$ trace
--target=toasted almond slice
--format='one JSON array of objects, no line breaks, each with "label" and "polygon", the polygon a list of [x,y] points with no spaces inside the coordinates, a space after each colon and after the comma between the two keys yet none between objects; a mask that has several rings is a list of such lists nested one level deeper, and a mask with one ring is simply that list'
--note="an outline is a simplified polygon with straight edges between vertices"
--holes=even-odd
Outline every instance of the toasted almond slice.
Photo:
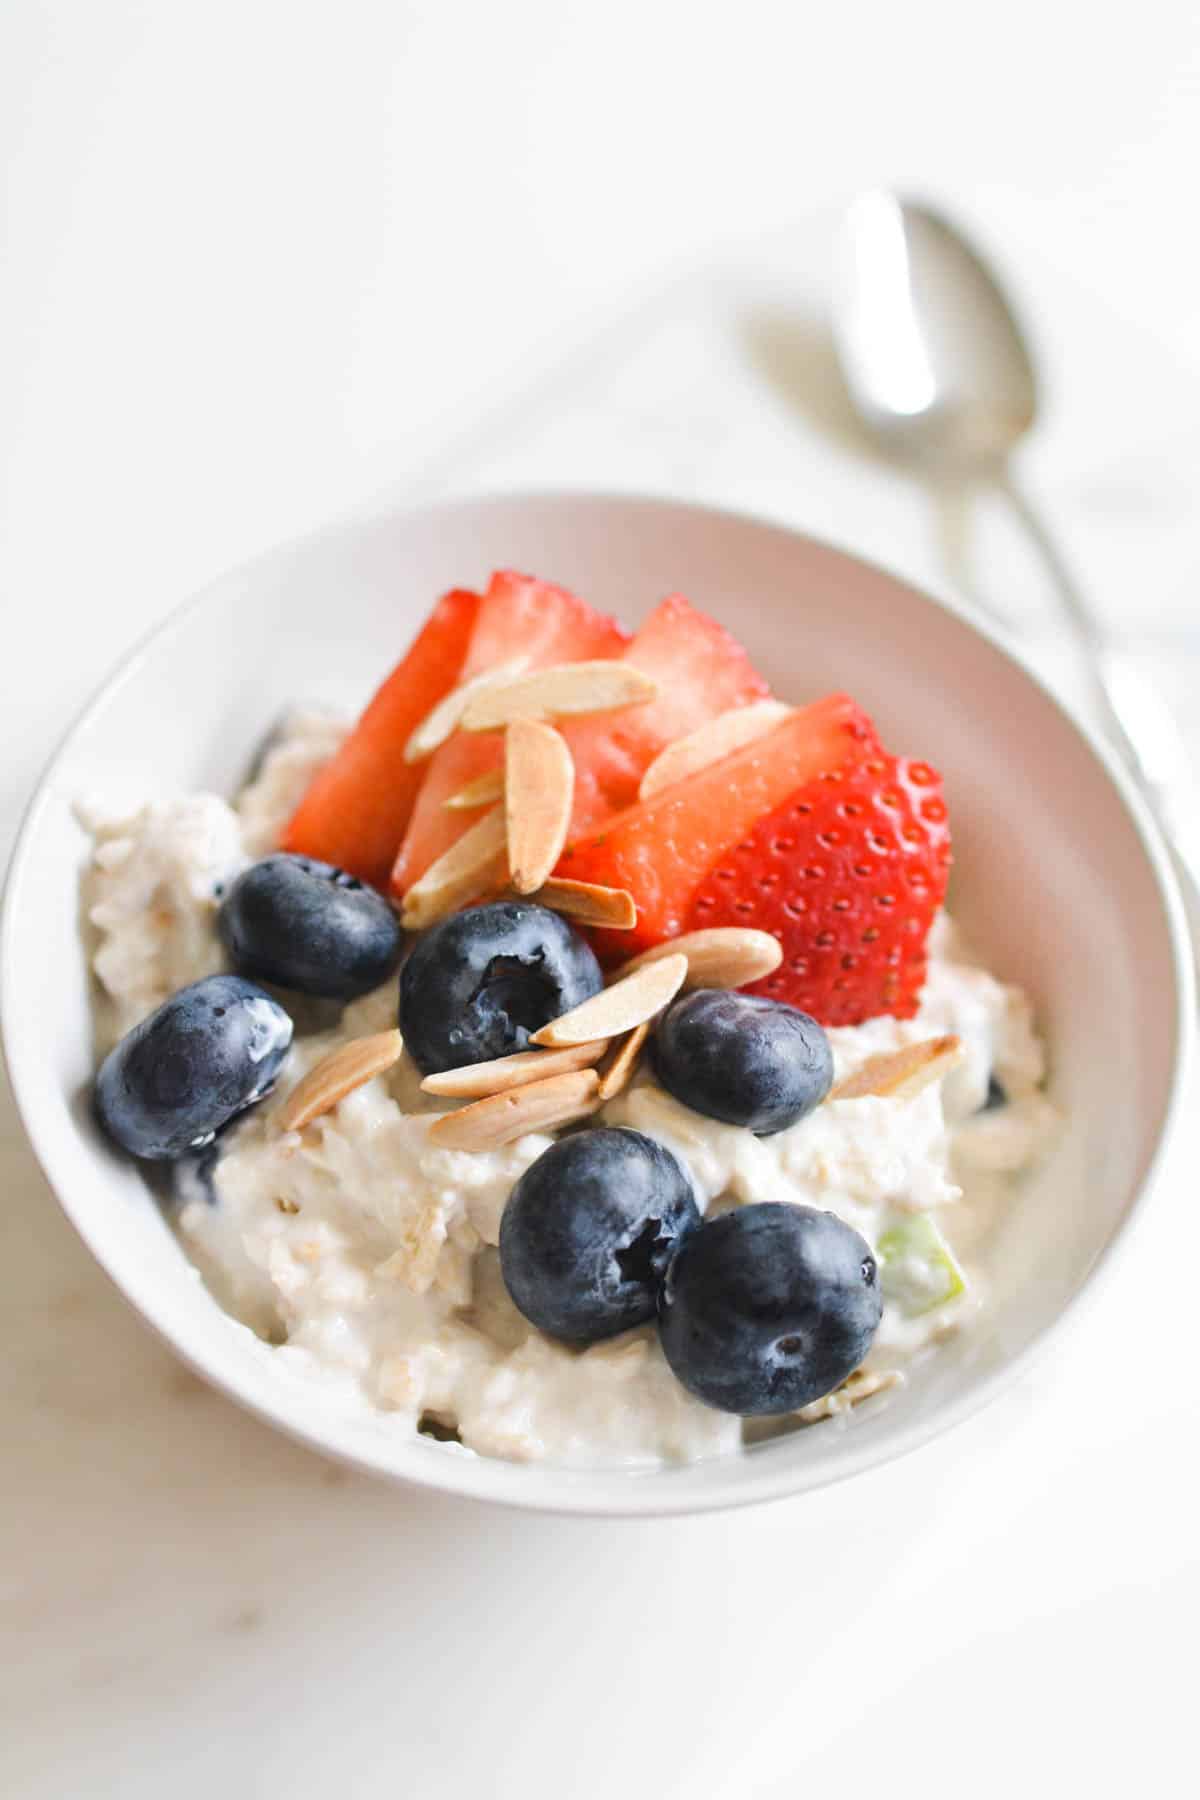
[{"label": "toasted almond slice", "polygon": [[782,947],[775,937],[763,931],[733,927],[715,927],[688,933],[652,947],[617,971],[620,978],[672,955],[684,954],[689,966],[684,988],[738,988],[773,973],[782,960]]},{"label": "toasted almond slice", "polygon": [[460,719],[463,730],[476,732],[503,728],[518,718],[549,718],[617,709],[647,702],[658,694],[658,683],[633,665],[617,660],[598,660],[564,664],[534,671],[499,684],[493,684],[471,696]]},{"label": "toasted almond slice", "polygon": [[687,958],[681,955],[663,957],[608,987],[531,1035],[532,1044],[557,1048],[593,1040],[601,1036],[614,1037],[654,1017],[679,991],[687,972]]},{"label": "toasted almond slice", "polygon": [[881,1053],[867,1059],[860,1068],[832,1087],[828,1100],[847,1100],[873,1096],[911,1099],[928,1085],[941,1079],[962,1060],[963,1051],[960,1040],[955,1035],[945,1035],[906,1046],[897,1051]]},{"label": "toasted almond slice", "polygon": [[591,1068],[529,1083],[487,1097],[438,1118],[430,1128],[429,1141],[438,1147],[478,1152],[499,1148],[530,1132],[546,1131],[589,1115],[597,1105],[598,1076]]},{"label": "toasted almond slice", "polygon": [[394,1029],[340,1044],[317,1063],[291,1090],[276,1117],[282,1131],[297,1131],[333,1108],[350,1092],[395,1064],[402,1052],[403,1042],[400,1032]]},{"label": "toasted almond slice", "polygon": [[570,823],[574,792],[574,763],[564,738],[550,725],[533,718],[516,718],[506,727],[504,789],[510,883],[519,895],[528,895],[543,885],[561,856]]},{"label": "toasted almond slice", "polygon": [[472,810],[486,805],[490,805],[504,797],[504,776],[501,767],[485,772],[443,802],[444,807],[451,810]]},{"label": "toasted almond slice", "polygon": [[565,879],[553,878],[544,883],[528,898],[585,924],[617,930],[631,930],[636,923],[637,913],[633,897],[625,890]]},{"label": "toasted almond slice", "polygon": [[406,929],[423,929],[503,882],[506,864],[506,836],[503,806],[498,805],[475,823],[414,882],[404,897],[400,920]]},{"label": "toasted almond slice", "polygon": [[529,656],[519,656],[484,671],[453,689],[436,704],[411,734],[405,746],[404,759],[407,763],[418,762],[428,757],[458,729],[464,712],[475,696],[493,685],[502,685],[524,673],[528,668]]},{"label": "toasted almond slice", "polygon": [[773,730],[791,713],[792,709],[782,702],[768,699],[731,709],[711,719],[691,732],[667,745],[644,771],[638,791],[638,800],[643,800],[717,762],[738,749]]},{"label": "toasted almond slice", "polygon": [[422,1090],[440,1097],[471,1099],[486,1097],[540,1080],[590,1067],[598,1063],[609,1046],[607,1038],[557,1051],[539,1050],[516,1053],[512,1055],[429,1075],[421,1083]]},{"label": "toasted almond slice", "polygon": [[798,1410],[795,1416],[806,1422],[812,1422],[839,1414],[850,1409],[872,1396],[902,1383],[904,1378],[900,1371],[892,1370],[873,1372],[858,1370],[850,1375],[839,1388]]},{"label": "toasted almond slice", "polygon": [[632,1078],[650,1029],[650,1020],[645,1020],[626,1035],[606,1060],[600,1071],[598,1098],[602,1104],[624,1091]]}]

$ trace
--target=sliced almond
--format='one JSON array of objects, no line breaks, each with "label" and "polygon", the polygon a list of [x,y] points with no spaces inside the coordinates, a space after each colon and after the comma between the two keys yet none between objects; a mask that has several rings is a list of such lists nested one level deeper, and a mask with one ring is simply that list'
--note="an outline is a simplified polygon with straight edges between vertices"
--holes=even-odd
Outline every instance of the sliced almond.
[{"label": "sliced almond", "polygon": [[632,930],[637,918],[636,906],[632,896],[626,890],[552,877],[528,897],[536,902],[585,924],[615,930]]},{"label": "sliced almond", "polygon": [[643,800],[719,761],[738,749],[775,729],[793,710],[782,702],[768,699],[732,709],[713,718],[691,732],[667,745],[643,773],[637,797]]},{"label": "sliced almond", "polygon": [[429,1141],[437,1147],[480,1152],[501,1147],[530,1132],[546,1131],[589,1115],[597,1105],[598,1076],[592,1068],[537,1081],[491,1095],[438,1118],[430,1128]]},{"label": "sliced almond", "polygon": [[503,882],[506,868],[506,832],[503,806],[498,805],[472,825],[408,890],[403,899],[401,921],[406,929],[423,929]]},{"label": "sliced almond", "polygon": [[775,937],[763,931],[733,927],[715,927],[688,933],[650,948],[617,971],[623,977],[672,955],[681,954],[687,957],[688,972],[684,988],[738,988],[773,973],[782,960],[782,947]]},{"label": "sliced almond", "polygon": [[436,704],[410,735],[404,750],[404,762],[412,763],[424,760],[450,738],[461,723],[464,712],[476,695],[494,685],[503,685],[528,670],[529,656],[519,656],[484,671],[453,689]]},{"label": "sliced almond", "polygon": [[317,1063],[291,1090],[276,1117],[282,1131],[297,1131],[335,1107],[347,1094],[394,1065],[402,1053],[403,1041],[399,1031],[394,1029],[339,1045]]},{"label": "sliced almond", "polygon": [[443,802],[444,807],[450,810],[472,810],[486,805],[490,805],[504,797],[504,776],[501,767],[488,771],[471,782]]},{"label": "sliced almond", "polygon": [[422,1090],[437,1096],[459,1099],[475,1099],[489,1096],[542,1079],[590,1067],[598,1063],[608,1048],[608,1039],[555,1051],[533,1050],[429,1075],[421,1083]]},{"label": "sliced almond", "polygon": [[845,1412],[872,1396],[902,1383],[904,1378],[899,1370],[871,1372],[858,1370],[847,1378],[839,1388],[798,1410],[795,1416],[805,1422],[813,1422]]},{"label": "sliced almond", "polygon": [[600,1071],[598,1098],[602,1104],[622,1093],[632,1079],[650,1028],[650,1020],[645,1020],[624,1037],[607,1059]]},{"label": "sliced almond", "polygon": [[961,1061],[963,1052],[960,1040],[955,1035],[945,1035],[906,1046],[897,1051],[880,1053],[869,1058],[854,1072],[835,1085],[828,1095],[828,1100],[845,1100],[872,1097],[912,1098],[930,1084],[940,1080]]},{"label": "sliced almond", "polygon": [[654,1017],[678,992],[687,974],[687,958],[681,955],[663,957],[608,987],[532,1035],[532,1044],[558,1048],[590,1041],[602,1036],[613,1037],[627,1031]]},{"label": "sliced almond", "polygon": [[519,718],[550,718],[612,710],[645,703],[658,695],[658,683],[632,665],[618,660],[598,660],[565,664],[538,670],[487,687],[471,696],[459,719],[464,730],[475,732],[502,728]]},{"label": "sliced almond", "polygon": [[510,883],[519,895],[528,895],[543,885],[561,856],[570,822],[574,795],[574,764],[566,742],[553,726],[533,718],[517,718],[506,727],[504,789]]}]

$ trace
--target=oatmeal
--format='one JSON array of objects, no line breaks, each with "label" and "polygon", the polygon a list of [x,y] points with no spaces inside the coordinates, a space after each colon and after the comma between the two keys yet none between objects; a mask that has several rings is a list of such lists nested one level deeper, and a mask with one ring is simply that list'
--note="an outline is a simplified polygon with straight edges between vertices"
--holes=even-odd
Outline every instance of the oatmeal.
[{"label": "oatmeal", "polygon": [[913,1363],[988,1303],[976,1252],[1057,1130],[1029,999],[981,965],[944,909],[951,840],[941,778],[930,765],[885,751],[870,718],[845,694],[794,707],[774,698],[739,644],[677,595],[659,605],[634,636],[560,588],[502,571],[482,594],[448,594],[355,725],[304,709],[285,721],[239,796],[181,795],[115,818],[92,806],[83,904],[97,994],[97,1117],[130,1155],[168,1164],[178,1236],[220,1305],[280,1368],[339,1406],[370,1410],[387,1430],[456,1439],[456,1453],[631,1468],[731,1454],[745,1442],[880,1403]]}]

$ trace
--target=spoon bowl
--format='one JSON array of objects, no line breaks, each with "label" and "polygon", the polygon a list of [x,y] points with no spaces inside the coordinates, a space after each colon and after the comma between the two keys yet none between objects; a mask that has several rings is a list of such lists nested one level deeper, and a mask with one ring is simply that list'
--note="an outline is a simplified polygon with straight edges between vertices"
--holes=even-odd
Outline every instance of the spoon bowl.
[{"label": "spoon bowl", "polygon": [[864,422],[891,453],[926,464],[985,469],[1000,466],[1033,423],[1037,412],[1037,381],[1026,339],[999,281],[974,248],[936,211],[882,191],[863,194],[850,209],[841,243],[834,321],[835,342],[851,397]]}]

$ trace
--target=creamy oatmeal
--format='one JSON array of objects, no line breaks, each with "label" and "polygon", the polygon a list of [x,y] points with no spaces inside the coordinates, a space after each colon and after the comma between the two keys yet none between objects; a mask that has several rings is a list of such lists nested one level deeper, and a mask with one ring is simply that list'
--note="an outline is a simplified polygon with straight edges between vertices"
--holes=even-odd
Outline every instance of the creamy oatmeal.
[{"label": "creamy oatmeal", "polygon": [[[274,1094],[175,1171],[180,1239],[231,1317],[263,1339],[264,1351],[348,1405],[376,1408],[396,1431],[455,1430],[466,1450],[510,1458],[634,1467],[731,1453],[743,1440],[743,1421],[696,1401],[672,1375],[650,1326],[578,1352],[542,1336],[515,1309],[501,1280],[496,1249],[501,1215],[514,1182],[552,1141],[539,1133],[479,1154],[431,1145],[428,1124],[448,1107],[423,1092],[407,1056],[298,1133],[279,1130],[281,1096],[336,1043],[395,1026],[396,981],[343,1008],[316,1002],[297,1012],[297,1035]],[[634,1127],[668,1146],[689,1172],[704,1212],[770,1199],[832,1210],[864,1236],[881,1259],[885,1306],[865,1370],[887,1376],[986,1301],[969,1251],[1054,1132],[1054,1111],[1042,1092],[1044,1057],[1025,996],[981,968],[944,915],[931,935],[929,976],[917,1018],[884,1018],[828,1032],[839,1080],[876,1054],[953,1032],[964,1052],[951,1074],[911,1098],[831,1099],[798,1124],[767,1138],[689,1111],[643,1072],[595,1121]],[[95,843],[85,883],[102,1052],[182,985],[226,967],[215,923],[220,897],[237,875],[275,842],[312,774],[335,750],[343,728],[323,713],[296,712],[275,739],[256,776],[232,805],[211,794],[154,802],[128,818],[86,815]]]}]

